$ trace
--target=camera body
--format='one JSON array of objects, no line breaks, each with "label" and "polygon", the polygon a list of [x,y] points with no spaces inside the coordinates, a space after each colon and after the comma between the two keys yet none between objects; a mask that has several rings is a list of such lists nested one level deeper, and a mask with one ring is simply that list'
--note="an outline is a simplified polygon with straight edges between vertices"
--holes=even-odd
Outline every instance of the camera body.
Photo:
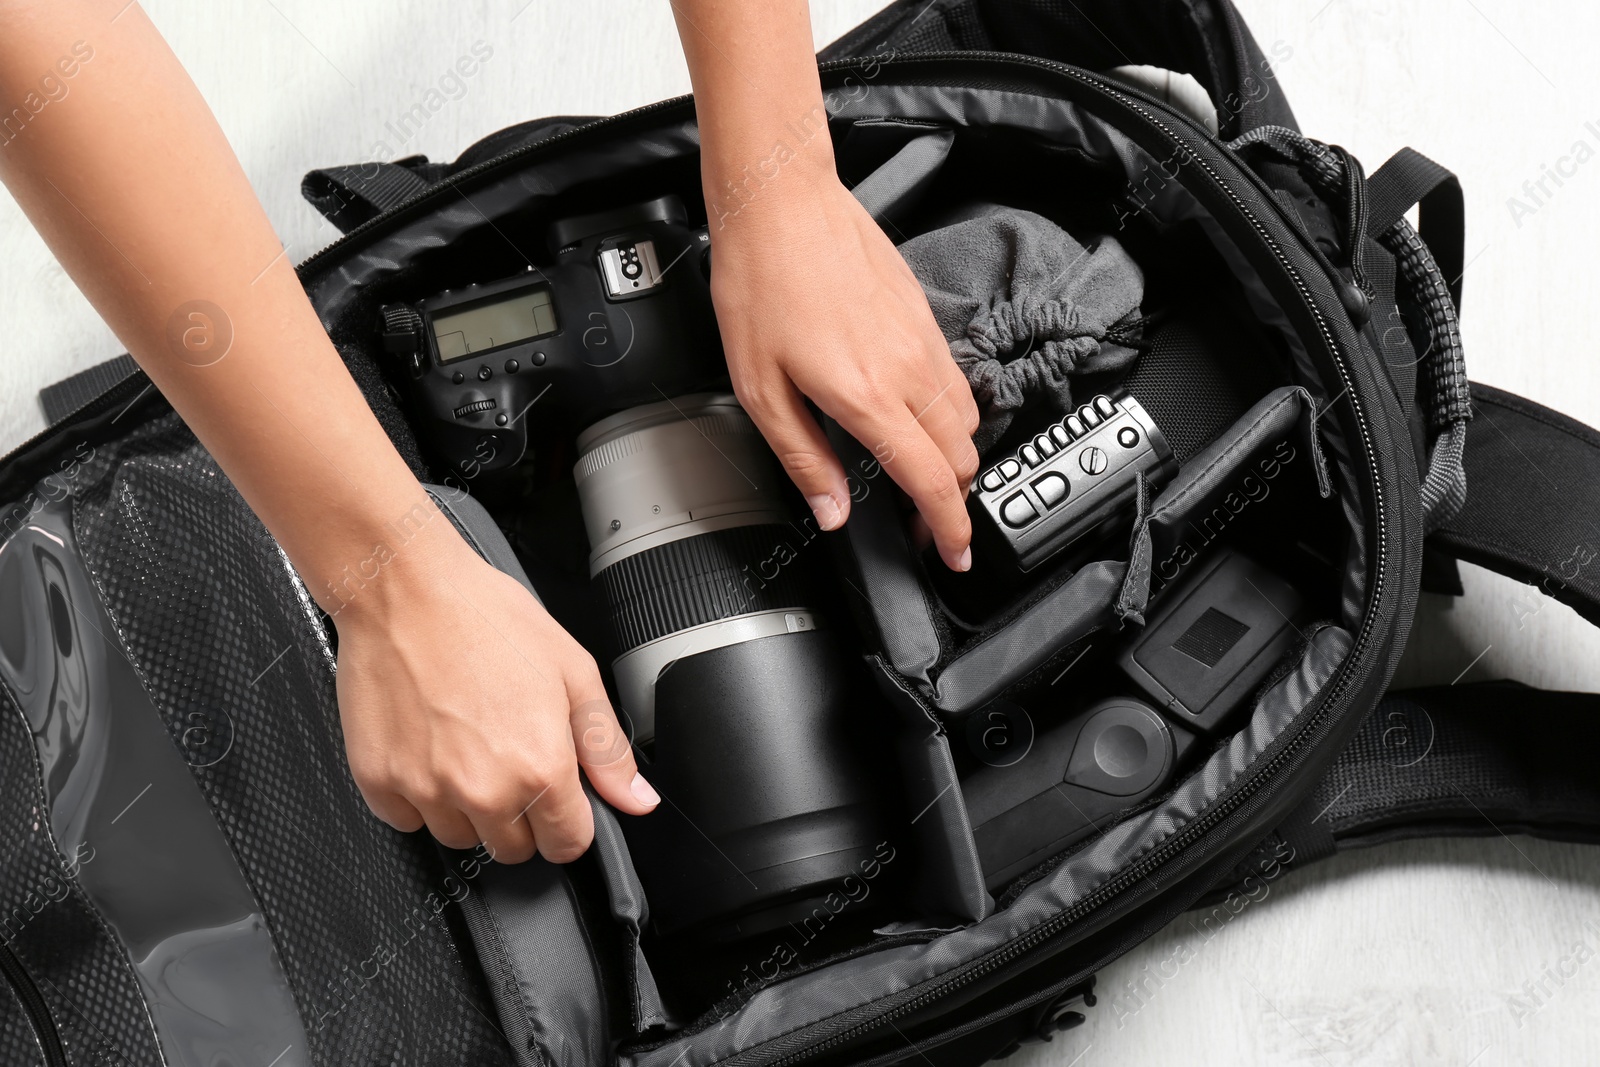
[{"label": "camera body", "polygon": [[460,477],[508,470],[523,459],[532,437],[569,437],[609,412],[714,385],[727,377],[709,291],[709,237],[705,228],[690,226],[681,200],[668,196],[616,210],[561,220],[550,227],[547,241],[553,264],[499,280],[447,290],[413,304],[391,304],[382,309],[379,330],[385,347],[400,363],[399,375],[434,459]]}]

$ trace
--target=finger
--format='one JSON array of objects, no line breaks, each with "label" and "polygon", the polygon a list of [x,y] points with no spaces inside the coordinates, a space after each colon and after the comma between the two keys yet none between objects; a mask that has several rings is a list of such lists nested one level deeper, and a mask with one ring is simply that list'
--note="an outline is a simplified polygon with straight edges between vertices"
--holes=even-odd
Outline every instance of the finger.
[{"label": "finger", "polygon": [[952,383],[946,397],[948,401],[954,405],[965,433],[969,439],[976,433],[980,424],[981,414],[969,382],[961,369],[948,354],[948,347],[941,345],[942,362],[946,379]]},{"label": "finger", "polygon": [[634,815],[649,814],[659,803],[659,795],[638,770],[631,746],[608,700],[597,674],[592,678],[570,683],[572,737],[579,764],[600,797],[616,809]]},{"label": "finger", "polygon": [[848,486],[842,465],[816,420],[807,408],[799,390],[785,378],[777,378],[769,383],[740,395],[741,402],[792,480],[810,505],[822,530],[838,529],[848,518],[850,499]]},{"label": "finger", "polygon": [[449,848],[466,849],[475,847],[481,839],[469,818],[456,805],[443,801],[432,804],[421,804],[417,806],[429,830],[439,843]]},{"label": "finger", "polygon": [[511,817],[474,814],[470,818],[475,832],[493,861],[509,864],[519,864],[531,859],[536,853],[536,843],[532,827],[521,814]]},{"label": "finger", "polygon": [[951,397],[954,387],[948,384],[916,413],[917,420],[940,450],[956,476],[964,500],[977,472],[979,458],[969,432],[964,428],[962,417]]},{"label": "finger", "polygon": [[588,848],[593,838],[593,812],[587,795],[583,792],[574,755],[570,749],[564,753],[558,751],[545,753],[545,762],[525,776],[534,796],[523,814],[533,833],[539,854],[553,863],[566,863],[576,859]]},{"label": "finger", "polygon": [[913,548],[918,552],[925,550],[933,541],[932,533],[922,515],[913,511],[908,521],[909,534]]},{"label": "finger", "polygon": [[885,443],[874,451],[893,480],[906,491],[928,524],[941,557],[951,569],[963,572],[971,568],[971,526],[963,498],[963,486],[948,460],[908,409],[902,408],[897,416],[886,417],[862,407],[855,410],[845,428],[860,441],[879,440]]},{"label": "finger", "polygon": [[419,810],[402,796],[392,792],[376,792],[369,794],[362,789],[363,798],[378,819],[395,829],[404,832],[414,832],[425,826],[425,820]]}]

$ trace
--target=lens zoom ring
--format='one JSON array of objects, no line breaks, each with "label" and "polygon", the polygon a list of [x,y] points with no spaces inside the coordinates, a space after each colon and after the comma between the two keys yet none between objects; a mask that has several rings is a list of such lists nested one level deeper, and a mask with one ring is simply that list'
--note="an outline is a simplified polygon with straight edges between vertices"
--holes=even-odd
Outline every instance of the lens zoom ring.
[{"label": "lens zoom ring", "polygon": [[647,642],[698,625],[756,612],[806,605],[801,561],[795,557],[805,544],[788,525],[762,524],[709,532],[678,540],[626,557],[597,575],[608,599],[613,632],[619,652],[627,652]]}]

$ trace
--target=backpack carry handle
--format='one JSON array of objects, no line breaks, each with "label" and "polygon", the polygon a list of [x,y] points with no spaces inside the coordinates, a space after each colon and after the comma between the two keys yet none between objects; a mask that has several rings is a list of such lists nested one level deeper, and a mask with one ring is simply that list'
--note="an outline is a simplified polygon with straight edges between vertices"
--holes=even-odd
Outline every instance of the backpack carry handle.
[{"label": "backpack carry handle", "polygon": [[[969,50],[1013,52],[1101,71],[1124,66],[1149,65],[1193,76],[1210,96],[1216,107],[1220,137],[1228,140],[1258,126],[1275,125],[1298,130],[1296,120],[1269,62],[1231,0],[1079,0],[1066,6],[1052,0],[898,0],[818,54],[824,60],[918,52]],[[1293,52],[1275,47],[1274,54],[1282,62]]]}]

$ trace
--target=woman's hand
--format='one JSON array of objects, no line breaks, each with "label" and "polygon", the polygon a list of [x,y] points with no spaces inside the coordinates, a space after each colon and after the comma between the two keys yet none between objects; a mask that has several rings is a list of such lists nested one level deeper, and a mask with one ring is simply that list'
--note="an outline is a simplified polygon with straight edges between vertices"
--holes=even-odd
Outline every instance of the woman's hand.
[{"label": "woman's hand", "polygon": [[[963,503],[979,460],[970,437],[979,424],[976,404],[943,339],[919,284],[896,248],[837,178],[829,122],[831,112],[821,90],[807,4],[748,0],[672,0],[694,90],[701,146],[701,165],[713,250],[712,292],[735,392],[826,529],[838,528],[848,516],[850,497],[843,467],[804,402],[808,398],[866,447],[913,500],[948,566],[961,571],[970,568],[970,523]],[[872,87],[856,75],[853,101]]]},{"label": "woman's hand", "polygon": [[637,771],[630,747],[609,704],[594,660],[517,581],[484,562],[451,529],[429,530],[428,546],[406,545],[369,582],[340,591],[337,695],[351,772],[369,806],[384,822],[407,832],[426,826],[446,847],[469,848],[484,842],[496,860],[517,864],[537,853],[558,864],[574,860],[593,840],[592,809],[579,784],[580,764],[601,797],[626,814],[647,814],[660,799]]},{"label": "woman's hand", "polygon": [[952,358],[918,281],[889,239],[829,169],[782,174],[736,206],[727,204],[712,219],[713,266],[712,292],[735,392],[826,529],[838,528],[848,516],[850,496],[843,467],[805,403],[807,397],[870,450],[916,505],[947,565],[960,572],[969,569],[971,528],[964,501],[979,461],[971,439],[980,418],[971,390]]}]

